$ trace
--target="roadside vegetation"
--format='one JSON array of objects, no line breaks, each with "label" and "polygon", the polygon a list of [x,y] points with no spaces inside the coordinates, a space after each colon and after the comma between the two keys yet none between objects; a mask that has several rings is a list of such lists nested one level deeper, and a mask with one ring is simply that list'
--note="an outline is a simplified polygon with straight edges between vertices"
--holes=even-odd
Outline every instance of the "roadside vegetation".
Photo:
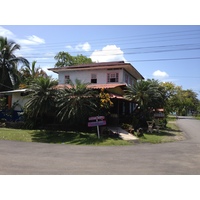
[{"label": "roadside vegetation", "polygon": [[[116,135],[108,136],[110,135],[103,134],[100,139],[97,138],[97,134],[94,130],[94,132],[64,131],[37,130],[14,129],[10,128],[0,128],[0,140],[7,140],[27,142],[39,142],[43,143],[62,144],[84,145],[109,146],[116,145],[120,146],[125,145],[133,145],[135,142],[123,140]],[[176,125],[176,118],[170,117],[166,128],[161,130],[160,132],[146,133],[141,137],[139,137],[139,141],[136,143],[154,143],[152,144],[183,140],[184,138],[182,133]]]},{"label": "roadside vegetation", "polygon": [[154,131],[153,133],[149,134],[150,133],[145,133],[143,137],[140,138],[140,142],[145,143],[145,142],[152,143],[157,144],[155,143],[160,143],[171,142],[183,140],[185,139],[183,135],[183,134],[178,127],[175,122],[176,122],[175,119],[174,120],[170,120],[167,125],[167,127],[159,132]]}]

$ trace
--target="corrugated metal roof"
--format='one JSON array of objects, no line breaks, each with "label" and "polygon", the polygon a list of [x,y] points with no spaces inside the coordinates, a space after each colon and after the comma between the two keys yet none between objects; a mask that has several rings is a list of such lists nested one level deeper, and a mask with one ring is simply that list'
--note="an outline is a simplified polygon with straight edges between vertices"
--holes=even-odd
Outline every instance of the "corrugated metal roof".
[{"label": "corrugated metal roof", "polygon": [[17,93],[21,92],[19,93],[29,91],[28,89],[16,89],[18,90],[13,90],[0,92],[0,94],[6,94]]}]

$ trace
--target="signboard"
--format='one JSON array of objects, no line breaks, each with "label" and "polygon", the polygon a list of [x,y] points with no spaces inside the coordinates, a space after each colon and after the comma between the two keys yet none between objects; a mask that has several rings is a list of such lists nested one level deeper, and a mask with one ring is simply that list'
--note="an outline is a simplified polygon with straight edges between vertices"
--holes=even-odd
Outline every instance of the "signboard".
[{"label": "signboard", "polygon": [[99,130],[99,126],[106,125],[105,116],[92,116],[94,117],[89,117],[88,127],[92,127],[97,126],[98,139],[99,138],[100,138]]},{"label": "signboard", "polygon": [[106,125],[106,121],[104,120],[100,121],[88,122],[88,127],[92,127],[97,126]]},{"label": "signboard", "polygon": [[95,116],[93,117],[89,117],[89,121],[96,120],[102,119],[101,120],[105,119],[105,116]]}]

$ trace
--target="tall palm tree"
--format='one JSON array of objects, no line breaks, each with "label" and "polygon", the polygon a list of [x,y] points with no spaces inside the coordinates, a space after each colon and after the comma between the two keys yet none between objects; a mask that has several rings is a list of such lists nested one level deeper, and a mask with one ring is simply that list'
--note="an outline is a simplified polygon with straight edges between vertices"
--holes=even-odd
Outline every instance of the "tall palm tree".
[{"label": "tall palm tree", "polygon": [[46,79],[47,75],[46,72],[39,67],[36,67],[36,65],[37,61],[33,61],[31,65],[25,65],[21,67],[20,71],[22,78],[21,76],[22,82],[22,83],[28,85],[36,78],[41,77],[45,77]]},{"label": "tall palm tree", "polygon": [[46,78],[42,77],[38,77],[29,87],[30,91],[30,95],[26,96],[29,100],[27,102],[24,107],[25,113],[28,119],[36,120],[34,121],[36,122],[40,120],[43,123],[45,119],[45,117],[47,117],[55,110],[53,110],[55,106],[54,104],[56,95],[56,91],[53,86],[57,85],[57,82],[48,77]]},{"label": "tall palm tree", "polygon": [[60,90],[58,98],[57,97],[58,114],[57,116],[59,117],[60,121],[70,120],[72,122],[76,121],[78,123],[87,119],[91,112],[95,112],[97,108],[97,93],[93,90],[92,90],[87,87],[89,85],[86,83],[84,83],[79,80],[75,80],[75,84],[71,82],[67,87],[62,90]]},{"label": "tall palm tree", "polygon": [[15,43],[14,41],[8,41],[7,38],[1,37],[0,35],[0,91],[5,91],[13,89],[16,84],[16,66],[18,63],[22,63],[28,65],[29,63],[26,59],[22,57],[18,57],[14,55],[15,51],[20,49],[20,45]]}]

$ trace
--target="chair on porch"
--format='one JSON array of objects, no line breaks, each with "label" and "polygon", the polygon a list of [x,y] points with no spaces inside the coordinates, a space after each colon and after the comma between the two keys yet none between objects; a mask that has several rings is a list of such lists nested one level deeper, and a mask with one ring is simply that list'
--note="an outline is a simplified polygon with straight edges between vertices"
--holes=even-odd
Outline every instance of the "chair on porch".
[{"label": "chair on porch", "polygon": [[160,127],[161,127],[159,119],[154,119],[153,122],[155,125],[154,126],[157,132],[160,132]]},{"label": "chair on porch", "polygon": [[147,121],[148,128],[147,131],[148,132],[152,133],[153,131],[153,123],[155,122],[151,121]]}]

